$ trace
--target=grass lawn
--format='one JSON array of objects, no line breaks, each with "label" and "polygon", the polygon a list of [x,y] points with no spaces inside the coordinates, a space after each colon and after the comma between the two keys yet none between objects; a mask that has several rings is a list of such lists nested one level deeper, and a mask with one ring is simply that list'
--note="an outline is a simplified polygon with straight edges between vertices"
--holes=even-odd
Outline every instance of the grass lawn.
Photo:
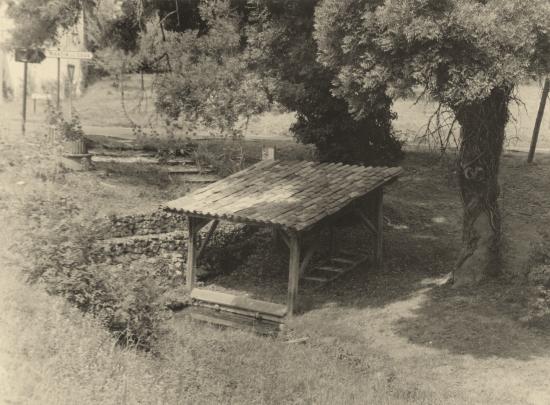
[{"label": "grass lawn", "polygon": [[[461,211],[451,162],[421,153],[409,153],[403,164],[405,175],[387,191],[386,206],[385,262],[382,268],[363,266],[321,290],[301,289],[301,314],[289,322],[289,333],[278,338],[263,338],[243,331],[225,330],[192,322],[180,313],[167,322],[171,332],[161,340],[157,357],[119,345],[93,320],[78,313],[57,298],[44,294],[40,285],[30,286],[23,282],[18,269],[26,263],[17,246],[31,241],[21,239],[21,230],[30,217],[42,214],[21,211],[24,203],[34,198],[55,199],[64,198],[97,216],[151,210],[160,203],[184,194],[188,187],[158,172],[128,171],[60,173],[54,159],[45,157],[39,146],[19,137],[3,135],[0,141],[0,202],[3,227],[0,232],[0,397],[11,403],[52,404],[94,403],[103,404],[139,403],[194,404],[226,403],[375,404],[548,404],[550,400],[550,328],[543,323],[535,325],[526,318],[533,295],[521,276],[541,261],[541,246],[549,246],[550,204],[547,198],[550,188],[546,180],[550,175],[550,157],[541,155],[536,165],[526,165],[522,154],[505,154],[502,165],[502,205],[506,236],[503,269],[511,276],[471,289],[452,289],[443,283],[452,268],[460,243]],[[208,283],[243,289],[262,296],[277,293],[277,285],[286,281],[285,271],[259,273],[259,267],[246,266],[232,273],[219,276]],[[351,223],[339,230],[343,238],[358,231]],[[304,344],[287,344],[286,338],[308,337]]]},{"label": "grass lawn", "polygon": [[[74,104],[84,126],[100,127],[109,128],[130,127],[133,123],[147,127],[149,125],[162,127],[163,119],[154,112],[154,93],[152,89],[153,77],[149,75],[144,75],[144,90],[142,90],[140,75],[128,76],[124,84],[124,98],[121,97],[121,88],[114,86],[113,80],[107,78],[92,84]],[[520,86],[517,91],[518,102],[511,105],[511,119],[507,129],[507,148],[528,148],[541,96],[542,85],[534,82]],[[425,127],[434,111],[436,106],[432,103],[421,100],[409,99],[405,100],[397,100],[393,106],[399,117],[394,123],[395,129],[410,143],[414,144],[418,142],[418,137],[424,133]],[[266,139],[273,138],[291,138],[290,125],[296,120],[293,113],[270,112],[251,118],[245,137]],[[542,122],[538,144],[540,148],[550,149],[550,111],[547,110]],[[2,105],[0,120],[10,117],[20,117],[21,113],[20,101]],[[45,106],[39,102],[35,113],[29,100],[28,117],[30,123],[42,123],[45,118]],[[63,106],[67,111],[67,103]],[[94,128],[96,132],[102,128]],[[198,132],[203,135],[206,131]]]}]

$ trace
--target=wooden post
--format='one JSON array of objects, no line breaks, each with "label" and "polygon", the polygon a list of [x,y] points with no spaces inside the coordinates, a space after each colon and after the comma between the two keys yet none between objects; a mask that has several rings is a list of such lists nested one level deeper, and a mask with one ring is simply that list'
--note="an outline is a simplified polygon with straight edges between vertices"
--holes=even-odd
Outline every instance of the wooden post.
[{"label": "wooden post", "polygon": [[334,255],[335,251],[335,246],[334,225],[331,221],[328,228],[329,232],[329,256],[331,257]]},{"label": "wooden post", "polygon": [[376,195],[374,207],[374,211],[376,223],[376,245],[375,258],[377,266],[381,266],[383,257],[383,189],[381,186],[376,193]]},{"label": "wooden post", "polygon": [[536,119],[531,142],[530,148],[527,160],[528,163],[532,163],[534,158],[539,133],[545,108],[547,99],[550,91],[550,78],[546,78],[544,85],[541,99],[538,112]]},{"label": "wooden post", "polygon": [[27,98],[27,86],[28,66],[28,62],[25,61],[24,64],[23,90],[22,99],[23,102],[22,107],[22,133],[24,136],[26,129],[26,120]]},{"label": "wooden post", "polygon": [[60,106],[60,85],[60,70],[61,62],[60,64],[60,59],[58,56],[57,61],[57,83],[56,102],[57,109],[59,112]]},{"label": "wooden post", "polygon": [[197,232],[196,225],[196,219],[188,215],[188,244],[186,280],[186,285],[188,290],[192,291],[194,287],[195,281],[196,272],[195,268],[196,262],[196,236]]},{"label": "wooden post", "polygon": [[287,312],[287,316],[292,316],[297,308],[297,304],[300,270],[300,244],[298,236],[296,233],[290,233],[290,244],[289,248],[290,252],[289,259],[289,278],[288,289]]}]

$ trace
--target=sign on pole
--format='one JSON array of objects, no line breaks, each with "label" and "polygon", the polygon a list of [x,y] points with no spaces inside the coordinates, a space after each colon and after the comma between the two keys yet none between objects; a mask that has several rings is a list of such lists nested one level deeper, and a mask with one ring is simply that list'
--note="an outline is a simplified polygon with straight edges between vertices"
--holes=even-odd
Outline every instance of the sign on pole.
[{"label": "sign on pole", "polygon": [[47,57],[41,49],[37,49],[17,48],[15,51],[15,59],[17,62],[32,63],[40,63]]},{"label": "sign on pole", "polygon": [[80,59],[89,60],[93,58],[93,53],[86,51],[79,51],[67,50],[55,49],[46,49],[45,52],[46,57],[53,58],[57,58],[57,108],[60,109],[60,71],[61,59]]},{"label": "sign on pole", "polygon": [[15,61],[24,63],[23,93],[22,96],[22,134],[25,135],[26,125],[26,112],[27,90],[28,63],[32,63],[37,64],[42,62],[46,57],[44,53],[41,49],[35,48],[16,48],[15,51]]},{"label": "sign on pole", "polygon": [[45,49],[45,57],[55,58],[74,59],[84,59],[88,60],[93,58],[93,53],[86,51],[74,51],[70,50],[50,49]]}]

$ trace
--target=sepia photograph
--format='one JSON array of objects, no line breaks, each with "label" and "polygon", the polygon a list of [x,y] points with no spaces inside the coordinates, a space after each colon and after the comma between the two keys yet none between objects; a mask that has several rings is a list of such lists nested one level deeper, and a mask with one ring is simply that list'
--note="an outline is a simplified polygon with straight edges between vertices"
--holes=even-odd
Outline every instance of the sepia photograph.
[{"label": "sepia photograph", "polygon": [[306,404],[317,405],[550,405],[550,0],[0,0],[0,405]]}]

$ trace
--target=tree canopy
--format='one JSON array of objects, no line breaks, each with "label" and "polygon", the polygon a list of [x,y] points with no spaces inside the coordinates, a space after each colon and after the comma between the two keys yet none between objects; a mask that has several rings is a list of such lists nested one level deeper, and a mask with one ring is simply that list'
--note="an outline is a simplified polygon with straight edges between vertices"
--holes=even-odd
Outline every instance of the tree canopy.
[{"label": "tree canopy", "polygon": [[394,97],[411,91],[416,85],[453,112],[461,127],[457,174],[464,209],[463,246],[454,273],[454,280],[458,285],[475,282],[500,271],[501,219],[498,203],[499,193],[498,172],[506,125],[509,118],[509,105],[515,87],[525,80],[548,71],[550,66],[550,3],[546,0],[323,0],[316,12],[316,36],[319,46],[319,61],[336,71],[334,93],[346,100],[355,116],[360,119],[372,101],[372,89],[382,83],[387,85],[388,94]]},{"label": "tree canopy", "polygon": [[392,101],[385,93],[385,84],[380,83],[372,89],[371,97],[373,101],[360,119],[353,119],[344,100],[334,97],[332,93],[332,81],[335,77],[335,70],[317,62],[317,45],[313,37],[314,21],[314,10],[318,0],[259,0],[252,2],[252,14],[247,32],[250,65],[263,77],[269,79],[268,92],[273,99],[288,109],[297,112],[297,121],[291,129],[302,143],[312,143],[317,146],[322,160],[336,160],[351,163],[368,163],[395,162],[402,156],[401,145],[394,136],[391,124],[394,115],[391,110]]},{"label": "tree canopy", "polygon": [[524,80],[547,71],[550,65],[550,3],[545,0],[367,0],[325,0],[317,10],[316,35],[320,48],[319,61],[337,70],[336,93],[345,98],[359,116],[372,87],[380,82],[387,83],[390,95],[397,96],[419,84],[434,98],[455,110],[468,102],[485,99],[494,88],[512,87]]}]

